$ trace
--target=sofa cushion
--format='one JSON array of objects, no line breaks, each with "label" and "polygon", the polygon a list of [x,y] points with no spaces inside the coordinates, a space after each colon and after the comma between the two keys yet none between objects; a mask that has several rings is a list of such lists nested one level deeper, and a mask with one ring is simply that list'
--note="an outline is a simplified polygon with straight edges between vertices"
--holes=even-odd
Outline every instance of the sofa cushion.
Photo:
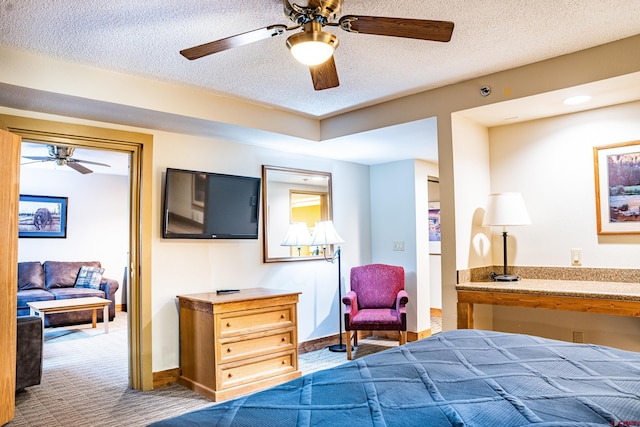
[{"label": "sofa cushion", "polygon": [[26,308],[27,309],[29,308],[27,304],[28,302],[45,301],[50,301],[55,299],[55,296],[51,293],[45,290],[39,289],[29,289],[27,290],[22,290],[17,293],[17,306],[18,310]]},{"label": "sofa cushion", "polygon": [[54,288],[49,291],[55,298],[57,300],[88,297],[95,297],[106,298],[105,292],[101,290],[92,289],[88,288],[81,288],[71,287],[69,288]]},{"label": "sofa cushion", "polygon": [[72,287],[74,286],[81,267],[85,266],[102,267],[99,261],[86,262],[77,262],[45,261],[44,265],[45,281],[46,289]]},{"label": "sofa cushion", "polygon": [[101,284],[102,276],[103,271],[104,273],[104,268],[100,267],[95,267],[83,265],[80,269],[74,285],[74,287],[78,288],[82,288],[99,289]]},{"label": "sofa cushion", "polygon": [[45,289],[45,278],[43,268],[39,260],[34,262],[24,262],[18,263],[18,290],[39,289]]}]

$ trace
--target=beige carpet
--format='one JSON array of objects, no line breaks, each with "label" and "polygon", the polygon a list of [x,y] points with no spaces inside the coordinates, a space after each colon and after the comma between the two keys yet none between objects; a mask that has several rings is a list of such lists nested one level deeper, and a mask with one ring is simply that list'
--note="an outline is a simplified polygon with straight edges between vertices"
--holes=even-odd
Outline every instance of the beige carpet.
[{"label": "beige carpet", "polygon": [[[211,405],[212,402],[189,390],[178,385],[170,386],[147,392],[135,391],[128,388],[126,313],[118,312],[115,321],[110,324],[109,334],[105,334],[101,323],[95,330],[89,325],[60,328],[49,328],[45,329],[44,368],[42,384],[30,387],[16,394],[16,411],[14,420],[5,425],[9,427],[44,426],[50,427],[131,426],[144,426],[152,422]],[[345,353],[334,353],[324,349],[319,351],[304,354],[299,356],[299,367],[304,374],[347,362]],[[355,358],[396,346],[398,341],[369,338],[361,341],[355,353]],[[438,331],[438,318],[432,320],[433,333]]]}]

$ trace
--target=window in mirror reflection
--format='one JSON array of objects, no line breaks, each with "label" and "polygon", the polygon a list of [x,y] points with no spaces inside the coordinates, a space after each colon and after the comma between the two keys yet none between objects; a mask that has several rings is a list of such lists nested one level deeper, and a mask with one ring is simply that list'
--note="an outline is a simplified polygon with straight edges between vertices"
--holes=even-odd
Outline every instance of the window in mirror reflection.
[{"label": "window in mirror reflection", "polygon": [[280,246],[286,237],[290,223],[301,222],[306,224],[310,235],[312,236],[316,222],[331,220],[331,173],[294,169],[269,166],[263,166],[264,240],[264,262],[287,261],[321,258],[322,254],[322,248],[302,246],[298,252],[298,247]]}]

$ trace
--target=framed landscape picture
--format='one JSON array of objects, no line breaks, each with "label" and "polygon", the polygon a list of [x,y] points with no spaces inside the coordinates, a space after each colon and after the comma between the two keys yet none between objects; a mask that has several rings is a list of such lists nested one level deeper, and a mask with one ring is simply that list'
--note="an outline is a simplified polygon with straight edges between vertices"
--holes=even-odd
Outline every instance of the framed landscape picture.
[{"label": "framed landscape picture", "polygon": [[20,195],[19,202],[19,224],[18,229],[20,238],[28,237],[45,238],[66,238],[67,222],[67,197],[61,197],[39,196],[27,195]]},{"label": "framed landscape picture", "polygon": [[640,140],[594,148],[597,234],[640,234]]}]

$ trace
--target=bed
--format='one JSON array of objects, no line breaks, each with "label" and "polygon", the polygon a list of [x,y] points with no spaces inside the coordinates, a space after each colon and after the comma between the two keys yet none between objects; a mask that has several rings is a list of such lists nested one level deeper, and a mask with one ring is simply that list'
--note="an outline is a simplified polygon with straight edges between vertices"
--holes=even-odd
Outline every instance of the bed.
[{"label": "bed", "polygon": [[260,426],[312,426],[347,425],[351,427],[368,426],[545,426],[640,425],[640,354],[597,345],[570,343],[525,335],[476,330],[453,330],[361,358],[330,369],[313,373],[269,389],[152,424],[156,427],[181,426],[255,427]]}]

